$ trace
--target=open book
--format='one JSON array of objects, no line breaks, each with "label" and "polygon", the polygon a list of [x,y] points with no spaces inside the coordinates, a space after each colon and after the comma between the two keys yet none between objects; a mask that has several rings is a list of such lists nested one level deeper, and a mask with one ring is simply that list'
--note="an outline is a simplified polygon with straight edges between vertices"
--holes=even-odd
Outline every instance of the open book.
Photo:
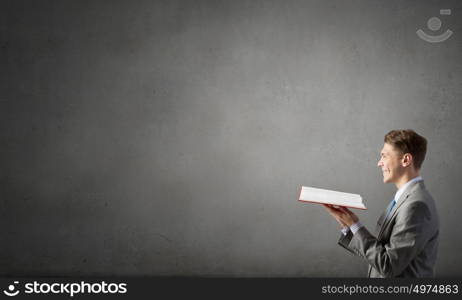
[{"label": "open book", "polygon": [[300,194],[299,201],[308,202],[320,203],[325,204],[331,204],[331,205],[348,207],[360,209],[367,209],[362,200],[362,198],[360,195],[329,190],[302,186]]}]

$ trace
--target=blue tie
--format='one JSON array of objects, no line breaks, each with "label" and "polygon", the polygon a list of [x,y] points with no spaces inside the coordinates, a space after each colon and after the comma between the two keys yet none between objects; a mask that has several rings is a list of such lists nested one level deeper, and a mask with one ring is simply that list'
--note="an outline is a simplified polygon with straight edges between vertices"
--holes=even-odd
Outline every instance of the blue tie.
[{"label": "blue tie", "polygon": [[389,218],[390,214],[390,213],[395,205],[396,203],[395,199],[393,199],[390,203],[388,208],[387,213],[385,220],[387,220]]}]

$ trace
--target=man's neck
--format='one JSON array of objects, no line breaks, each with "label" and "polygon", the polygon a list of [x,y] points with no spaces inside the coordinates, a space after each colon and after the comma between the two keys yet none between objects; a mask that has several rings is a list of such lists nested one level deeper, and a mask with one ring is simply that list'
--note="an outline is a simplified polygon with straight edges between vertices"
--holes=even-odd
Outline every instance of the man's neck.
[{"label": "man's neck", "polygon": [[411,172],[403,174],[403,175],[395,184],[397,188],[398,189],[402,187],[405,184],[411,180],[419,176],[420,176],[418,171],[414,171],[416,172]]}]

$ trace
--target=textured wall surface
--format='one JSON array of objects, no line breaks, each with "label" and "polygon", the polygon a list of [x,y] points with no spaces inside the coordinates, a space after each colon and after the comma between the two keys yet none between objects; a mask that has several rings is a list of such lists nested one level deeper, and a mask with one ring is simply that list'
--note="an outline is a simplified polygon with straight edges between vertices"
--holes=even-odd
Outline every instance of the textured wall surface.
[{"label": "textured wall surface", "polygon": [[[441,220],[441,239],[436,276],[462,276],[462,229],[460,225],[462,152],[462,1],[281,1],[0,1],[0,180],[0,275],[92,275],[269,276],[347,277],[366,276],[367,264],[338,246],[339,226],[320,206],[297,202],[301,185],[362,194],[369,209],[358,213],[362,222],[371,229],[397,189],[383,184],[380,169],[376,166],[385,133],[395,128],[413,128],[428,139],[429,147],[422,174],[437,203]],[[454,34],[442,43],[429,43],[416,36],[418,28],[436,36],[450,29]],[[431,16],[442,20],[441,29],[433,31],[426,26]],[[452,15],[440,15],[440,9],[452,9]]]}]

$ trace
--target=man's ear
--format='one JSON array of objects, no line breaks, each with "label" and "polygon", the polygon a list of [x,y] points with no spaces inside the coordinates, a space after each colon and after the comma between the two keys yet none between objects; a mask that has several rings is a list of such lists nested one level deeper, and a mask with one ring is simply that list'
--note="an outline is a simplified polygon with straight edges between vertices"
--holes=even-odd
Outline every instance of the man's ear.
[{"label": "man's ear", "polygon": [[402,165],[403,167],[407,167],[411,165],[413,162],[413,158],[411,154],[409,153],[405,153],[402,158]]}]

